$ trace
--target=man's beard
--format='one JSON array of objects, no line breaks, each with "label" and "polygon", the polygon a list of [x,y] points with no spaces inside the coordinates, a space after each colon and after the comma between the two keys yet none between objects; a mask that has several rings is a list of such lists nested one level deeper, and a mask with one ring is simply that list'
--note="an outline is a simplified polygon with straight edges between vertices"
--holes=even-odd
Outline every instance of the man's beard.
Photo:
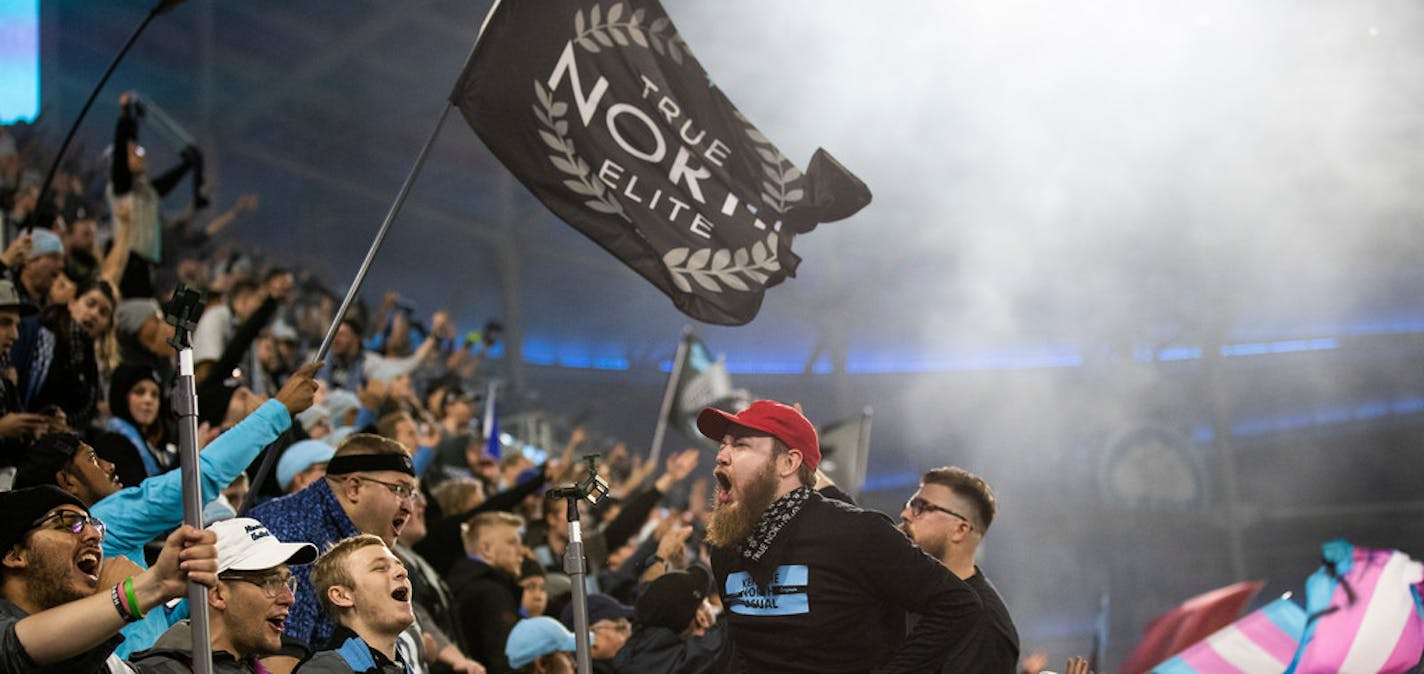
[{"label": "man's beard", "polygon": [[79,599],[90,596],[90,593],[76,590],[74,583],[74,566],[70,560],[56,560],[43,562],[35,566],[27,581],[36,605],[45,610]]},{"label": "man's beard", "polygon": [[773,462],[767,462],[765,469],[753,476],[746,485],[741,496],[734,503],[728,504],[717,501],[707,525],[706,542],[715,547],[727,547],[745,540],[750,534],[766,509],[775,501],[778,484]]},{"label": "man's beard", "polygon": [[912,542],[924,552],[935,559],[942,559],[947,548],[946,542],[943,537],[933,538],[928,537],[922,534],[918,538],[913,534],[906,524],[902,522],[899,528]]}]

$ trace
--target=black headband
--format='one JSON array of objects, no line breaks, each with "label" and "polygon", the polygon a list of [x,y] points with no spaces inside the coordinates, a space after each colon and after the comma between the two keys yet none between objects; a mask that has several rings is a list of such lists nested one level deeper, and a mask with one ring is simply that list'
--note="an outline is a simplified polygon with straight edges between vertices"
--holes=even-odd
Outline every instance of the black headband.
[{"label": "black headband", "polygon": [[339,475],[359,472],[388,470],[404,473],[413,477],[417,477],[411,460],[408,456],[401,454],[364,454],[334,457],[327,463],[326,474]]}]

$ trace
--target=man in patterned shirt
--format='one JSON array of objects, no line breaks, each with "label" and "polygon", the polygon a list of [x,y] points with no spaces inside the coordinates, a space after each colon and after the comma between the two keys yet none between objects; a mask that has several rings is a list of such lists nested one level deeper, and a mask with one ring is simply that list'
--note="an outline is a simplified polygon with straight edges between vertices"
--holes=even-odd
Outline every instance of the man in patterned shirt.
[{"label": "man in patterned shirt", "polygon": [[[354,434],[347,438],[336,451],[328,464],[326,475],[299,492],[270,501],[252,509],[250,516],[262,523],[281,541],[309,541],[322,549],[331,543],[362,534],[379,536],[387,547],[392,546],[412,513],[416,483],[415,472],[407,449],[396,441],[372,434]],[[334,621],[319,608],[309,569],[300,566],[293,569],[293,577],[297,579],[296,600],[285,623],[285,633],[315,651],[326,648],[335,628]],[[293,658],[276,656],[262,660],[264,665],[273,674],[290,672],[297,663]]]}]

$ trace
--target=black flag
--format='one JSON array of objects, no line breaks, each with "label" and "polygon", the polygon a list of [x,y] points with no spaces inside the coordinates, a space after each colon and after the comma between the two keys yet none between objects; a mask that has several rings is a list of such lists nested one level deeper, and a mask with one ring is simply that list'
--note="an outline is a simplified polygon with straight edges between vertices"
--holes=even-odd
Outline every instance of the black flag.
[{"label": "black flag", "polygon": [[766,288],[794,275],[799,259],[791,250],[792,237],[825,222],[848,217],[870,202],[869,189],[822,150],[817,150],[804,174],[740,113],[710,80],[657,1],[628,0],[598,3],[574,0],[524,0],[497,3],[487,18],[470,61],[450,97],[492,152],[554,213],[607,250],[667,294],[684,314],[712,324],[741,325],[756,317]]}]

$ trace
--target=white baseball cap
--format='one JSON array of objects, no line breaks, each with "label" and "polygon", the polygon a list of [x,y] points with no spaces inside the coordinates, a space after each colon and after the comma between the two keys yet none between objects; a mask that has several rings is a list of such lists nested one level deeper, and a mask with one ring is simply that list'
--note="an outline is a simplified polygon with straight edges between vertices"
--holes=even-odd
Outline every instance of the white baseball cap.
[{"label": "white baseball cap", "polygon": [[318,552],[317,547],[308,542],[294,543],[282,543],[262,523],[250,518],[233,518],[214,523],[207,528],[217,534],[218,574],[229,570],[242,571],[263,571],[284,564],[307,564],[314,561]]}]

